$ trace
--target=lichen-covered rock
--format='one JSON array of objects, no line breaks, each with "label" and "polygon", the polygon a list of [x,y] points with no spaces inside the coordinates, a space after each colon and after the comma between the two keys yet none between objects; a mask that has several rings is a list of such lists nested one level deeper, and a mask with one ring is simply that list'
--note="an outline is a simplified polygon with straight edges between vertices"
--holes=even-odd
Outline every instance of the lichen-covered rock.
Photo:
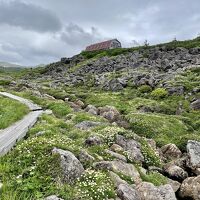
[{"label": "lichen-covered rock", "polygon": [[123,180],[115,173],[111,171],[109,171],[109,173],[110,177],[114,184],[116,188],[121,184],[127,184],[128,186],[128,183],[124,180]]},{"label": "lichen-covered rock", "polygon": [[168,164],[164,166],[164,170],[165,172],[169,177],[170,178],[174,180],[182,181],[188,177],[188,173],[178,166],[177,166],[173,164]]},{"label": "lichen-covered rock", "polygon": [[90,130],[90,129],[100,125],[103,124],[101,122],[87,121],[83,121],[75,125],[75,127],[80,129],[83,130]]},{"label": "lichen-covered rock", "polygon": [[140,196],[140,195],[137,190],[132,187],[131,187],[126,184],[121,184],[118,186],[117,193],[117,194],[121,200],[142,200]]},{"label": "lichen-covered rock", "polygon": [[106,149],[105,152],[106,153],[113,157],[117,160],[120,160],[124,162],[127,162],[127,160],[125,156],[120,154]]},{"label": "lichen-covered rock", "polygon": [[65,200],[61,198],[60,198],[55,195],[52,195],[47,197],[43,200]]},{"label": "lichen-covered rock", "polygon": [[134,165],[130,164],[120,161],[100,161],[102,162],[98,162],[94,163],[94,168],[99,169],[107,170],[112,171],[117,173],[121,173],[132,178],[135,183],[140,183],[141,181],[140,175],[136,168],[135,169]]},{"label": "lichen-covered rock", "polygon": [[85,140],[85,144],[89,146],[97,145],[101,145],[103,142],[102,138],[101,138],[97,135],[93,135],[91,136],[90,136]]},{"label": "lichen-covered rock", "polygon": [[130,160],[137,162],[144,162],[144,157],[141,152],[141,147],[140,143],[139,143],[136,141],[132,139],[127,139],[123,136],[121,135],[117,135],[116,138],[116,143],[122,147],[127,153],[128,156]]},{"label": "lichen-covered rock", "polygon": [[187,199],[200,200],[200,176],[196,176],[198,177],[189,177],[183,181],[181,186],[180,189],[179,194],[181,198]]},{"label": "lichen-covered rock", "polygon": [[119,112],[115,107],[111,106],[107,106],[103,107],[99,107],[99,112],[100,116],[104,117],[105,118],[110,122],[113,122],[119,120],[120,116],[120,113]]},{"label": "lichen-covered rock", "polygon": [[171,185],[172,188],[174,192],[177,192],[179,189],[181,185],[182,184],[177,181],[171,180],[173,179],[168,179],[168,184]]},{"label": "lichen-covered rock", "polygon": [[75,100],[77,101],[73,102],[81,108],[85,107],[84,106],[84,102],[83,102],[80,100]]},{"label": "lichen-covered rock", "polygon": [[195,141],[191,140],[189,140],[187,144],[187,149],[188,157],[189,157],[187,162],[187,166],[193,170],[198,169],[196,168],[200,168],[200,142]]},{"label": "lichen-covered rock", "polygon": [[95,160],[93,156],[92,156],[85,150],[81,150],[79,155],[79,159],[81,163],[92,162]]},{"label": "lichen-covered rock", "polygon": [[120,145],[116,144],[112,144],[112,147],[111,145],[110,150],[115,151],[113,152],[118,152],[118,153],[123,151],[123,149]]},{"label": "lichen-covered rock", "polygon": [[182,154],[178,147],[174,144],[166,144],[168,145],[163,145],[165,146],[161,147],[161,150],[165,158],[170,159],[175,159],[180,158]]},{"label": "lichen-covered rock", "polygon": [[89,113],[94,115],[98,115],[98,110],[95,106],[91,105],[88,105],[85,109],[85,111]]},{"label": "lichen-covered rock", "polygon": [[60,158],[60,165],[63,173],[62,176],[63,181],[67,183],[71,183],[75,181],[74,180],[78,178],[84,173],[84,169],[82,165],[78,159],[74,156],[74,154],[69,151],[64,150],[55,148],[52,151],[53,154],[59,154]]},{"label": "lichen-covered rock", "polygon": [[152,183],[142,182],[142,183],[136,186],[136,188],[139,193],[141,197],[141,200],[176,200],[175,194],[172,188],[169,184],[160,186],[158,187],[154,186]]}]

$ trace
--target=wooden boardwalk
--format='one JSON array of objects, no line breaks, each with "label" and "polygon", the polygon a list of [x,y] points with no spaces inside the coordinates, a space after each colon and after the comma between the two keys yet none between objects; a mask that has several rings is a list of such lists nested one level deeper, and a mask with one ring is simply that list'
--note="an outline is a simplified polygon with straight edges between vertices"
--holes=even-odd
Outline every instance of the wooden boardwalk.
[{"label": "wooden boardwalk", "polygon": [[23,103],[28,106],[31,111],[30,113],[26,115],[23,119],[15,123],[9,127],[3,130],[0,130],[0,156],[4,155],[9,151],[12,149],[12,148],[16,143],[18,141],[24,137],[28,131],[36,122],[38,118],[43,112],[41,109],[41,107],[35,104],[28,100],[8,93],[2,92],[0,92],[0,96],[1,95],[20,101],[22,103]]},{"label": "wooden boardwalk", "polygon": [[35,104],[29,100],[23,98],[6,92],[0,92],[0,95],[10,98],[11,98],[20,102],[24,104],[32,111],[38,110],[42,110],[42,108],[36,104]]}]

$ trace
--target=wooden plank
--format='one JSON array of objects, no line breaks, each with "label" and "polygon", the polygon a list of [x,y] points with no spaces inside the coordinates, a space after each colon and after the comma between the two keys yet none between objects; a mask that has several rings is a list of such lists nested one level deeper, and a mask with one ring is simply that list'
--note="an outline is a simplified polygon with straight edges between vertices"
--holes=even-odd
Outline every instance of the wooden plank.
[{"label": "wooden plank", "polygon": [[14,99],[26,105],[31,111],[30,113],[26,115],[23,119],[15,123],[9,127],[5,129],[0,131],[0,156],[3,156],[13,148],[17,141],[21,140],[26,134],[31,127],[36,123],[38,118],[43,112],[42,108],[36,104],[35,104],[29,100],[17,96],[6,92],[0,92],[0,95],[10,98]]},{"label": "wooden plank", "polygon": [[15,144],[15,143],[23,138],[31,127],[35,124],[39,116],[41,115],[43,111],[32,111],[21,120],[17,122],[11,126],[5,129],[0,131],[0,156],[5,155]]}]

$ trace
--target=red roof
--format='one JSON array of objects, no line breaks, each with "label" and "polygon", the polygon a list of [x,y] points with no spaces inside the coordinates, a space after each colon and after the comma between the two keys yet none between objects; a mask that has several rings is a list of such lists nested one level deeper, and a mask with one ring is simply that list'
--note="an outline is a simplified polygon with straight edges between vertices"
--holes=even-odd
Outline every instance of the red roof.
[{"label": "red roof", "polygon": [[98,50],[109,49],[111,44],[113,40],[114,39],[110,40],[98,43],[90,45],[91,46],[86,47],[86,51],[91,51]]}]

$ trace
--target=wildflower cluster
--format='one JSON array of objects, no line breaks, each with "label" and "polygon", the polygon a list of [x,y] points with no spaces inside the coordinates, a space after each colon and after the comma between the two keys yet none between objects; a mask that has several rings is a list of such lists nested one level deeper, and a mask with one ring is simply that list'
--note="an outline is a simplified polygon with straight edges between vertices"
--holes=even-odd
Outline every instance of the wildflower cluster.
[{"label": "wildflower cluster", "polygon": [[113,198],[116,196],[115,193],[112,181],[110,179],[106,173],[101,171],[98,171],[88,170],[78,181],[76,185],[77,195],[80,199],[95,200],[104,200],[108,198]]},{"label": "wildflower cluster", "polygon": [[107,127],[99,131],[98,130],[98,134],[102,135],[104,139],[104,140],[109,146],[112,145],[115,139],[115,136],[120,133],[125,131],[125,129],[124,128],[116,127],[112,126],[114,127]]}]

